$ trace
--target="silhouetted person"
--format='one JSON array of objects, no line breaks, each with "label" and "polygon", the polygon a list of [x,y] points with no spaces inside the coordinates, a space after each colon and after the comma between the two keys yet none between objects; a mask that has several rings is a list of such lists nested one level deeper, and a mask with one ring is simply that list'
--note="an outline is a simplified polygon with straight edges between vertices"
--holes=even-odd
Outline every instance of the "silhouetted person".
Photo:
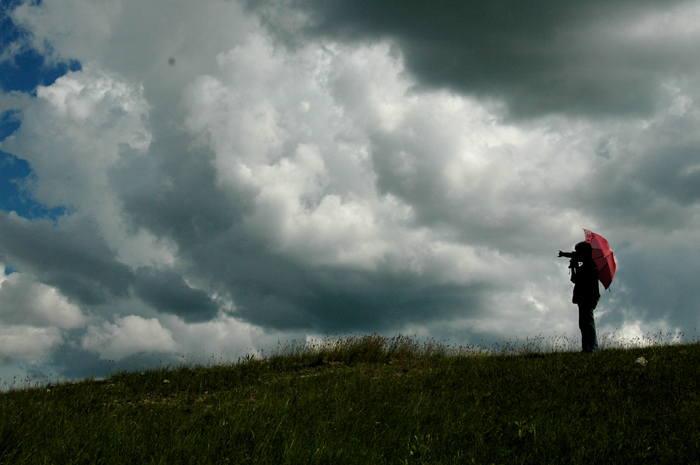
[{"label": "silhouetted person", "polygon": [[598,345],[594,319],[594,311],[600,298],[598,283],[598,270],[592,259],[592,246],[586,242],[581,242],[575,245],[575,252],[572,254],[560,252],[560,256],[570,257],[571,280],[574,284],[572,303],[579,305],[579,327],[581,331],[583,352],[592,352],[598,350]]}]

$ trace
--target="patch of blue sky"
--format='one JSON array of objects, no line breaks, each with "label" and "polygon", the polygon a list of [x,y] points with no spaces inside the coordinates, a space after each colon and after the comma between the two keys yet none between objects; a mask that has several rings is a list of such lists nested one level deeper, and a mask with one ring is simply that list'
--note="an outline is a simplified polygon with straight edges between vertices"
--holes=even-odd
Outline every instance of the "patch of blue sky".
[{"label": "patch of blue sky", "polygon": [[38,85],[49,86],[57,79],[70,71],[76,71],[81,69],[81,64],[76,60],[48,64],[46,58],[29,46],[27,39],[31,33],[13,23],[10,13],[20,2],[16,0],[7,1],[3,0],[0,9],[0,56],[10,51],[17,44],[21,44],[11,58],[0,62],[0,87],[4,92],[19,91],[34,95]]},{"label": "patch of blue sky", "polygon": [[0,87],[6,92],[14,90],[35,95],[36,89],[39,85],[47,86],[52,84],[60,77],[71,71],[77,71],[81,69],[81,65],[78,61],[72,60],[68,62],[61,62],[51,66],[47,65],[45,57],[39,54],[34,50],[27,50],[18,54],[11,60],[0,63]]},{"label": "patch of blue sky", "polygon": [[[18,52],[10,59],[0,61],[0,90],[4,92],[19,91],[35,97],[37,86],[48,86],[54,83],[57,79],[71,71],[81,70],[81,65],[77,60],[55,63],[48,62],[45,57],[29,47],[19,47]],[[33,199],[27,187],[35,176],[28,162],[11,154],[0,151],[0,209],[6,212],[13,211],[26,218],[47,218],[55,219],[67,212],[64,207],[48,208]],[[0,55],[10,51],[14,44],[23,42],[29,32],[15,25],[8,13],[22,2],[18,0],[3,0],[0,9]],[[0,142],[18,129],[21,124],[21,114],[13,109],[0,114]]]},{"label": "patch of blue sky", "polygon": [[32,198],[28,185],[32,180],[34,175],[28,162],[5,152],[0,151],[0,210],[7,212],[14,212],[18,215],[28,219],[49,218],[55,221],[59,217],[64,215],[68,210],[64,207],[49,208]]}]

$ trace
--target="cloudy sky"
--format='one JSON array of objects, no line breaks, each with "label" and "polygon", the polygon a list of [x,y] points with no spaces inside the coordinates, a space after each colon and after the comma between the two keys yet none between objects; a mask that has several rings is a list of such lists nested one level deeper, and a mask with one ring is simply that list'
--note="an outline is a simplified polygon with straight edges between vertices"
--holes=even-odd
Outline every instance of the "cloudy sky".
[{"label": "cloudy sky", "polygon": [[112,0],[3,0],[0,22],[0,381],[15,376],[74,378],[103,375],[116,366],[134,368],[181,361],[226,360],[291,339],[350,333],[409,334],[463,344],[532,337],[579,336],[566,262],[556,254],[583,239],[583,227],[604,235],[615,250],[619,271],[596,311],[599,331],[633,337],[678,330],[693,335],[700,318],[700,79],[700,1],[645,0],[428,2],[388,0]]}]

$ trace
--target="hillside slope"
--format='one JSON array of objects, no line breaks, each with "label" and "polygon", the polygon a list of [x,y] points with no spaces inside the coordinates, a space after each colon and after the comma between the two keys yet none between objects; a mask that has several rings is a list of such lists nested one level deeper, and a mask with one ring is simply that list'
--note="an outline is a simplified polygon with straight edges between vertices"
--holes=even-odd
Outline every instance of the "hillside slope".
[{"label": "hillside slope", "polygon": [[230,366],[164,368],[143,373],[120,373],[104,380],[93,380],[11,391],[0,395],[0,464],[60,463],[65,464],[91,463],[215,464],[228,463],[388,463],[700,463],[700,344],[664,345],[632,349],[609,349],[593,354],[528,350],[507,354],[453,351],[434,343],[422,344],[403,337],[388,339],[376,335],[343,339],[321,349],[295,345],[261,360],[250,357]]}]

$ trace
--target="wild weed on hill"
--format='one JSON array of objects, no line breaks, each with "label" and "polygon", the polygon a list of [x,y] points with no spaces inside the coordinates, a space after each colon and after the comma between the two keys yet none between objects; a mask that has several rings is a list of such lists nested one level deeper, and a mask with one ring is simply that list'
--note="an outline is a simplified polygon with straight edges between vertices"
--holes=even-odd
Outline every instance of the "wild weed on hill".
[{"label": "wild weed on hill", "polygon": [[151,463],[155,464],[266,463],[700,463],[700,345],[695,343],[669,344],[660,339],[643,347],[623,347],[611,345],[595,354],[580,354],[564,341],[539,338],[503,343],[488,350],[482,347],[452,347],[401,336],[390,338],[373,335],[342,337],[281,345],[268,356],[247,358],[228,366],[162,368],[142,373],[118,373],[109,378],[15,390],[0,395],[0,463]]}]

